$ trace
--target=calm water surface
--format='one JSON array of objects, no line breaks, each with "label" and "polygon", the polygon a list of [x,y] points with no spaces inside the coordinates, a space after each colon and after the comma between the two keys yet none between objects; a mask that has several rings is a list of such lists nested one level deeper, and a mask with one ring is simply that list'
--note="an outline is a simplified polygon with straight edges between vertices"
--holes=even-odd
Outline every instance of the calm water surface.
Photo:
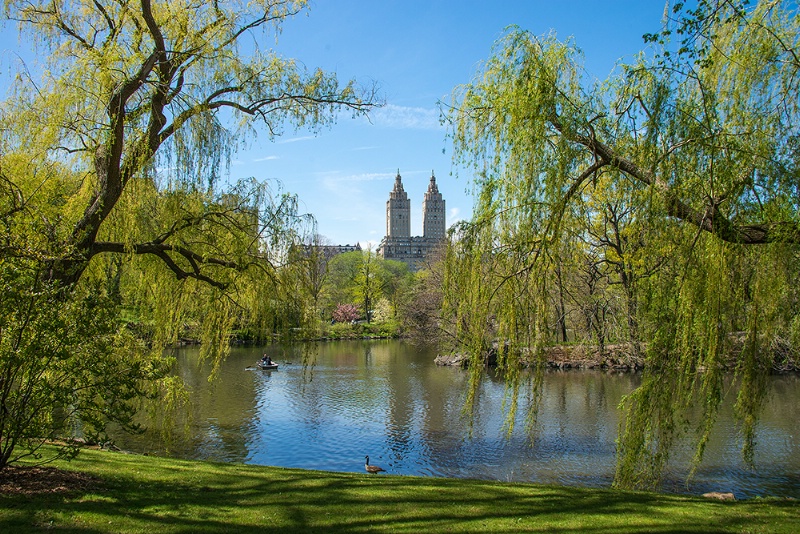
[{"label": "calm water surface", "polygon": [[[622,396],[638,386],[638,374],[616,374],[592,371],[547,372],[537,430],[531,438],[525,431],[526,396],[522,394],[514,432],[507,434],[507,393],[503,381],[487,375],[480,386],[477,408],[469,418],[462,411],[468,376],[462,369],[436,367],[433,355],[400,341],[358,341],[261,348],[236,348],[222,365],[217,380],[209,384],[210,364],[201,362],[196,348],[178,350],[178,371],[191,390],[191,415],[186,433],[179,423],[168,446],[155,427],[142,436],[116,436],[118,445],[130,450],[187,458],[336,471],[362,471],[365,455],[392,474],[473,478],[602,487],[612,484],[615,462],[615,442],[620,416],[617,406]],[[663,489],[676,492],[733,491],[739,498],[769,495],[800,497],[800,434],[797,425],[800,402],[800,381],[795,375],[772,378],[772,390],[759,423],[755,470],[741,462],[740,440],[729,408],[724,410],[698,472],[688,485],[686,479],[692,450],[677,451]],[[266,350],[281,364],[278,371],[247,370]],[[312,354],[313,365],[303,366],[303,351]]]}]

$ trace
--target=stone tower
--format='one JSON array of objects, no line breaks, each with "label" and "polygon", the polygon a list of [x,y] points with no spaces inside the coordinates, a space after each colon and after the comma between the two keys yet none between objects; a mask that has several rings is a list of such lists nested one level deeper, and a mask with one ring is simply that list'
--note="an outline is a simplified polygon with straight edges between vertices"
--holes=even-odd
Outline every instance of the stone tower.
[{"label": "stone tower", "polygon": [[423,237],[430,240],[439,241],[445,238],[446,225],[445,220],[445,203],[436,183],[435,176],[432,171],[429,185],[424,197],[422,208],[423,212]]},{"label": "stone tower", "polygon": [[390,193],[390,197],[386,204],[386,234],[375,252],[385,259],[403,261],[413,270],[419,269],[429,255],[441,246],[446,237],[445,203],[439,190],[433,172],[422,204],[423,214],[423,236],[411,236],[410,213],[410,201],[403,187],[402,180],[398,170],[393,189]]},{"label": "stone tower", "polygon": [[410,215],[410,201],[403,187],[401,177],[398,170],[393,190],[391,191],[389,199],[386,204],[386,222],[387,224],[386,237],[393,238],[409,238],[411,234]]}]

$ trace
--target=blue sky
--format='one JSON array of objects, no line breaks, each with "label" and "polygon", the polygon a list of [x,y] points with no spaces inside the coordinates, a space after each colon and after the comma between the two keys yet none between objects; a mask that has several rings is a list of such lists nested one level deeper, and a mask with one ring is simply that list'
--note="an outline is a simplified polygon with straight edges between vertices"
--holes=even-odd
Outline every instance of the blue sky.
[{"label": "blue sky", "polygon": [[554,30],[561,39],[572,37],[584,53],[586,68],[593,77],[606,78],[620,58],[630,57],[643,48],[642,34],[659,30],[666,0],[509,0],[496,2],[465,0],[316,0],[307,14],[287,22],[275,50],[313,67],[336,71],[341,79],[377,80],[388,104],[374,113],[371,122],[343,117],[331,128],[314,137],[304,132],[290,133],[272,144],[261,138],[248,153],[239,155],[231,174],[280,179],[288,190],[298,194],[305,209],[317,217],[320,233],[335,243],[378,243],[385,233],[385,206],[398,168],[411,201],[412,235],[422,235],[421,205],[432,170],[446,202],[449,224],[470,217],[472,207],[471,186],[467,176],[452,177],[452,149],[439,122],[437,101],[447,98],[457,85],[470,82],[482,61],[489,57],[493,43],[513,24],[539,35]]},{"label": "blue sky", "polygon": [[[336,244],[377,244],[385,233],[385,204],[398,169],[411,202],[413,236],[422,234],[421,204],[432,170],[448,207],[448,226],[461,219],[468,219],[472,210],[471,185],[467,176],[453,177],[452,150],[440,121],[436,102],[447,98],[456,86],[469,82],[506,27],[513,24],[539,35],[554,30],[560,39],[573,38],[584,54],[586,68],[592,77],[606,78],[620,58],[629,58],[643,48],[642,34],[659,30],[666,0],[430,0],[314,0],[308,12],[288,21],[277,41],[260,43],[287,57],[293,57],[311,69],[335,71],[342,81],[353,77],[366,83],[377,82],[388,105],[375,111],[369,121],[342,116],[335,125],[314,135],[306,131],[288,131],[272,142],[264,133],[233,157],[230,179],[245,177],[280,180],[285,190],[299,195],[302,209],[318,218],[319,233]],[[9,57],[4,50],[16,42],[14,27],[5,25],[0,43],[0,64],[3,78],[8,75]]]}]

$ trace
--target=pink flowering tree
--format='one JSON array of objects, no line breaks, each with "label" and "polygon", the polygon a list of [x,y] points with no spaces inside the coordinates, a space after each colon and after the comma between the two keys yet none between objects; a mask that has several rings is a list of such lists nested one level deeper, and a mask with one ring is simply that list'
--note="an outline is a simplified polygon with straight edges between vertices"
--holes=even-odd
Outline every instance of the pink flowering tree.
[{"label": "pink flowering tree", "polygon": [[335,322],[344,323],[348,323],[357,320],[360,316],[358,308],[352,304],[338,304],[334,310],[332,316]]}]

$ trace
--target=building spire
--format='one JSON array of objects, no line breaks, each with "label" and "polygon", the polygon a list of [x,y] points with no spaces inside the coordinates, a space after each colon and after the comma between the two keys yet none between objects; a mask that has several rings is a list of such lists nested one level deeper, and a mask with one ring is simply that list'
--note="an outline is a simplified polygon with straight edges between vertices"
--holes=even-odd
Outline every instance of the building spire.
[{"label": "building spire", "polygon": [[398,168],[398,172],[395,178],[394,189],[393,187],[393,192],[398,193],[400,193],[404,191],[401,179],[401,176]]},{"label": "building spire", "polygon": [[434,172],[432,170],[432,172],[428,189],[428,193],[438,193],[438,187],[436,183],[435,176]]}]

